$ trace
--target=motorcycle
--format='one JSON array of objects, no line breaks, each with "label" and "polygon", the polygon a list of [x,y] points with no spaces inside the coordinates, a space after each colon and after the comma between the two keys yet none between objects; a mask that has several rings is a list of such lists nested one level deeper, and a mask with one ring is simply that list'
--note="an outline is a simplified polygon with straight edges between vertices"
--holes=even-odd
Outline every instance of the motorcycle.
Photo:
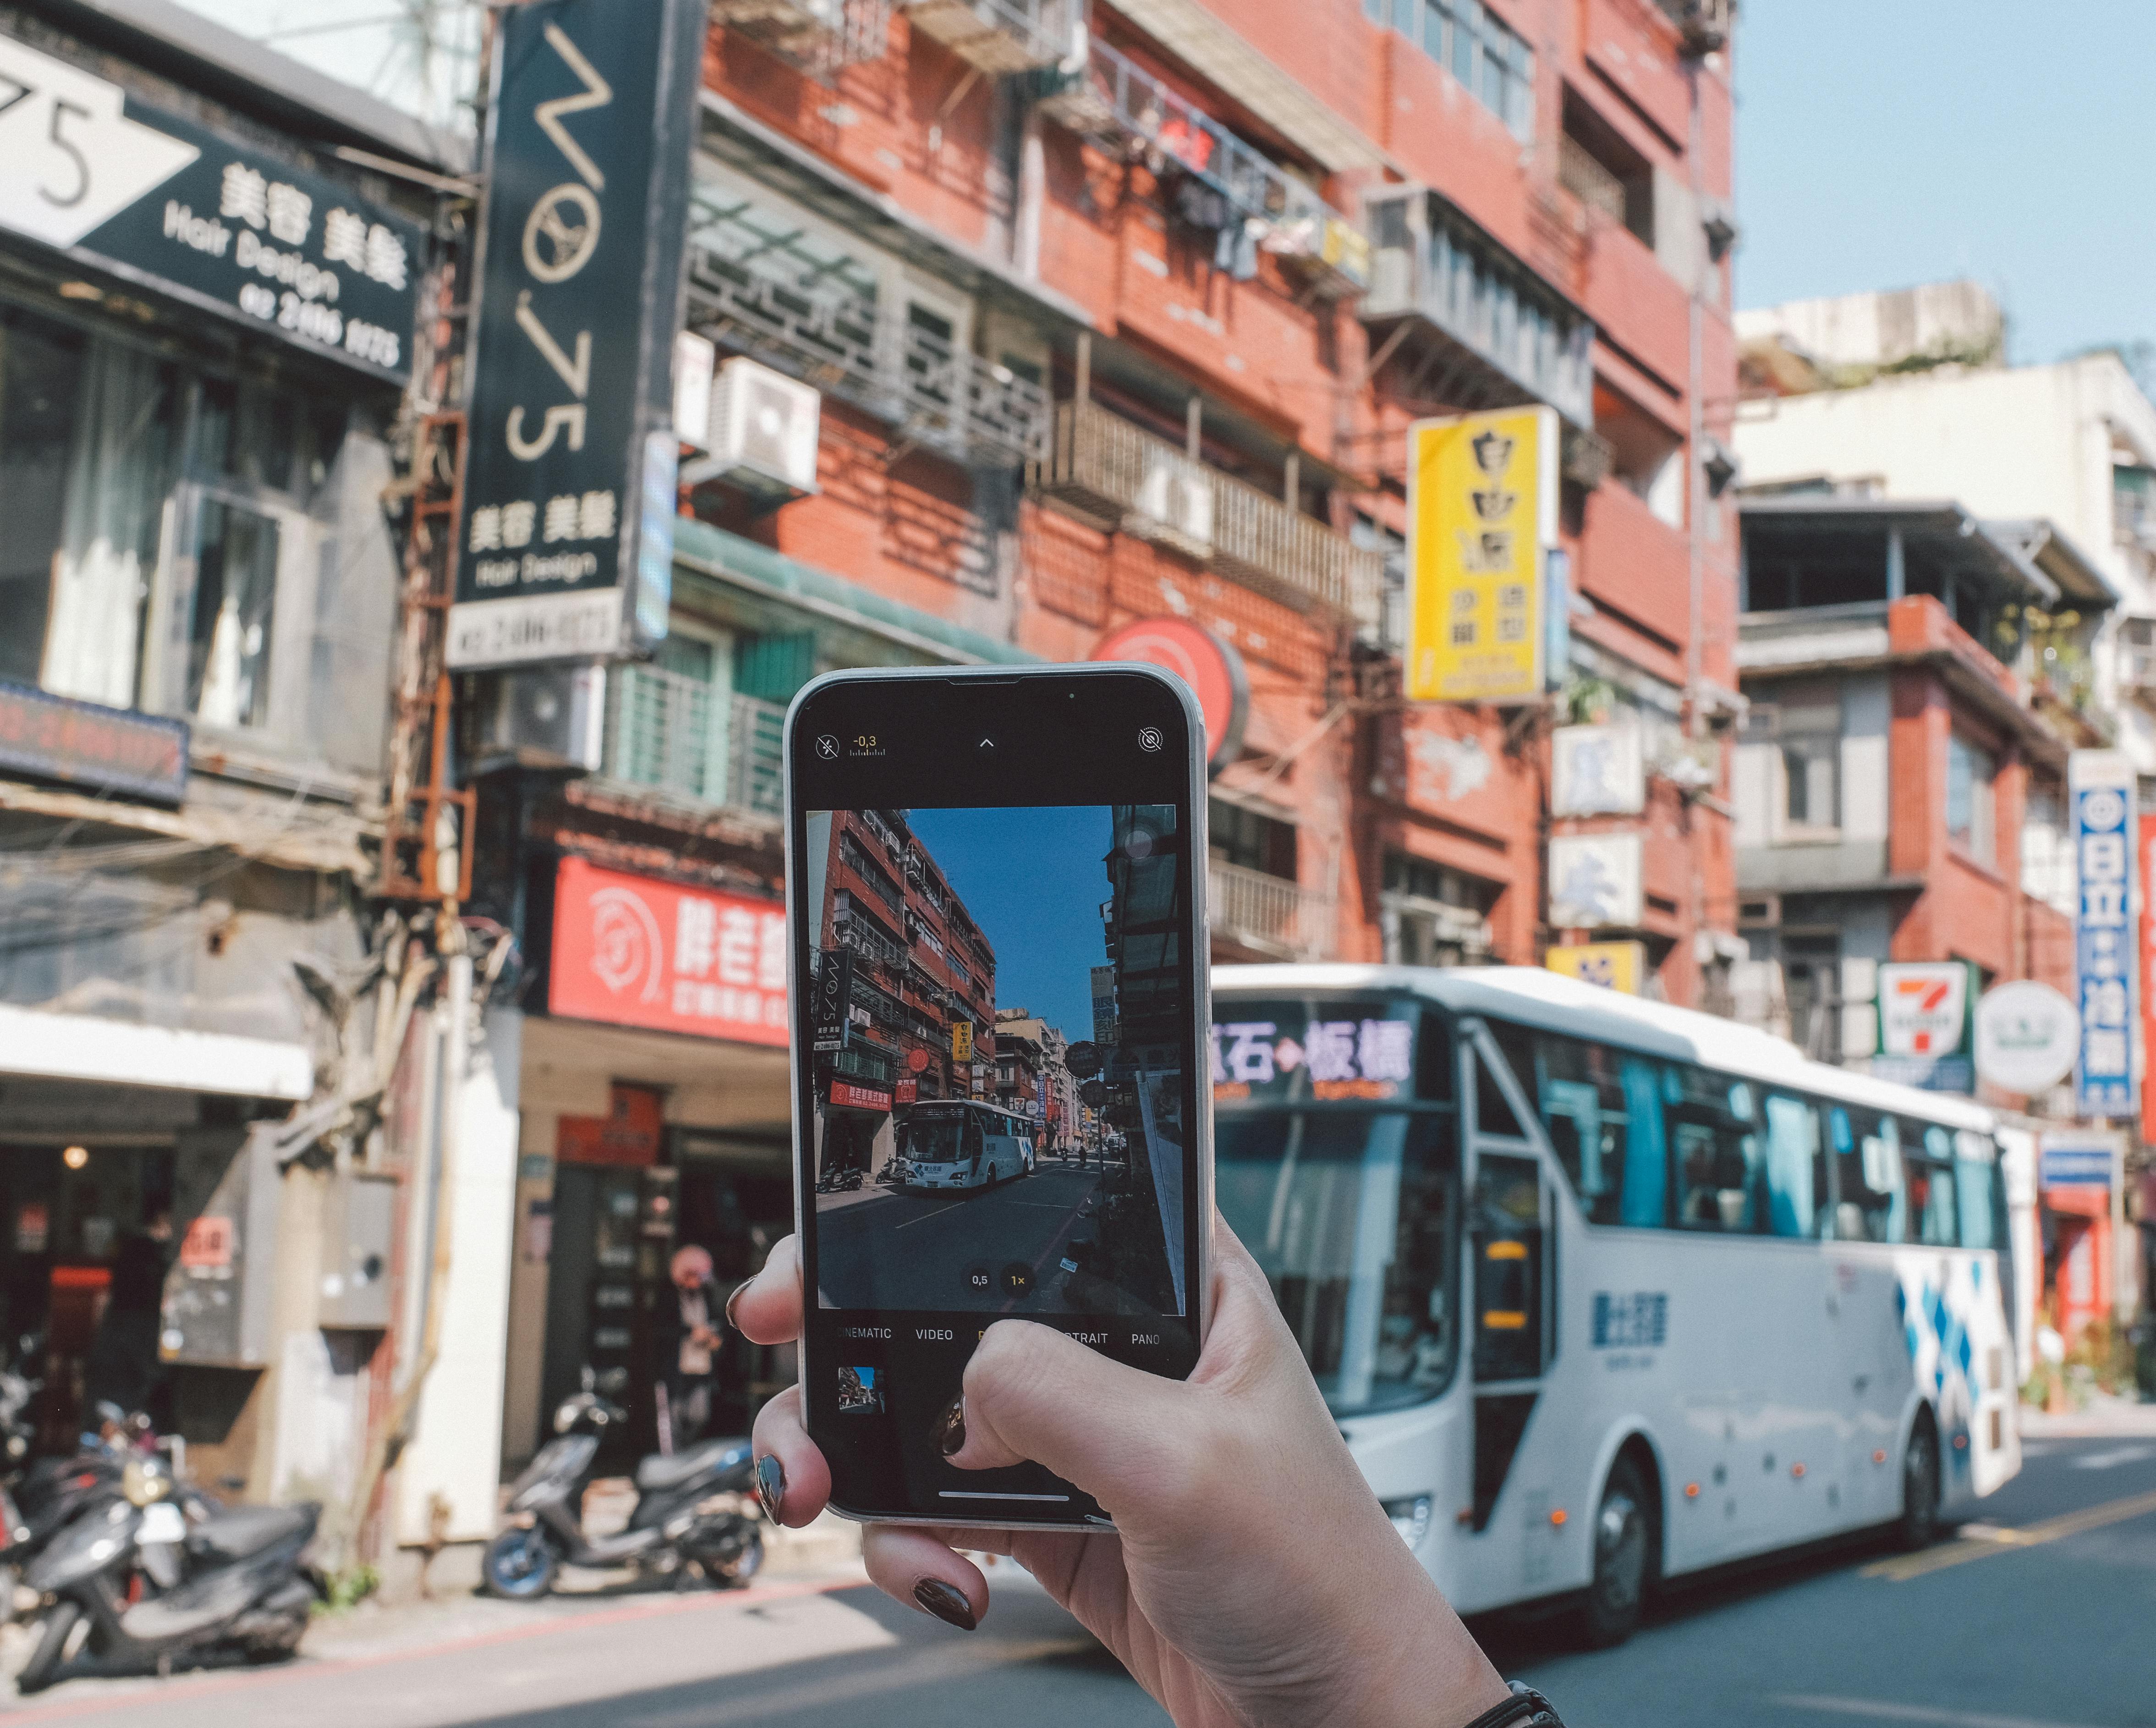
[{"label": "motorcycle", "polygon": [[558,1407],[551,1438],[512,1485],[509,1509],[515,1521],[493,1539],[483,1559],[483,1579],[489,1592],[509,1599],[534,1600],[551,1590],[562,1565],[608,1568],[626,1566],[687,1581],[691,1565],[709,1581],[724,1585],[745,1584],[761,1567],[764,1545],[753,1499],[753,1452],[747,1438],[714,1439],[676,1453],[649,1455],[637,1465],[634,1479],[639,1498],[627,1525],[618,1533],[593,1538],[583,1529],[581,1508],[604,1437],[628,1413],[605,1395],[619,1391],[624,1375],[614,1369],[602,1381],[587,1367],[581,1390]]},{"label": "motorcycle", "polygon": [[275,1660],[294,1654],[306,1628],[321,1584],[303,1560],[318,1524],[318,1506],[218,1508],[181,1487],[167,1458],[151,1450],[129,1458],[121,1468],[118,1495],[90,1501],[28,1565],[23,1581],[42,1602],[32,1633],[32,1653],[17,1679],[18,1690],[26,1695],[52,1686],[87,1648],[101,1670],[169,1667],[174,1655],[229,1653],[253,1661]]}]

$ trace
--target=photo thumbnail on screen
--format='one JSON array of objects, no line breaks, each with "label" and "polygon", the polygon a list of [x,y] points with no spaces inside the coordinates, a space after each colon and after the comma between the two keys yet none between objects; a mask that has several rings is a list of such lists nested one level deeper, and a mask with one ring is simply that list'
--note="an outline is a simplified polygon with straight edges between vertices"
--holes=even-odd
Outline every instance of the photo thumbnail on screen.
[{"label": "photo thumbnail on screen", "polygon": [[818,1302],[824,1309],[1139,1316],[1183,1314],[1185,1119],[1192,1032],[1182,933],[1190,915],[1188,846],[1173,805],[828,810],[807,815],[806,902],[815,921],[806,997],[810,1049]]}]

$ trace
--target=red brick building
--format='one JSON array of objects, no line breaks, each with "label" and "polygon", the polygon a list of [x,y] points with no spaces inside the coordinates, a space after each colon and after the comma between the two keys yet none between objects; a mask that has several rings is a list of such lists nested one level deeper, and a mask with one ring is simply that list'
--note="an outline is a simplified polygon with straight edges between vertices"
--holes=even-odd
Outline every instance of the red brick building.
[{"label": "red brick building", "polygon": [[[941,0],[886,8],[855,0],[838,32],[721,1],[707,49],[706,131],[692,226],[689,327],[822,393],[812,492],[702,465],[689,508],[714,528],[711,584],[684,584],[676,618],[732,635],[737,692],[782,701],[742,627],[745,543],[1028,657],[1082,658],[1114,627],[1156,615],[1194,620],[1240,653],[1252,693],[1241,755],[1219,775],[1214,819],[1215,945],[1220,954],[1536,959],[1548,937],[1540,875],[1549,724],[1609,717],[1647,733],[1639,910],[1616,934],[1644,939],[1668,995],[1689,1000],[1735,911],[1717,728],[1732,712],[1735,531],[1716,494],[1735,363],[1727,313],[1730,111],[1727,51],[1706,8],[1621,0],[1424,0],[1234,7],[1161,0],[1077,11],[1048,0]],[[1406,710],[1397,699],[1406,425],[1417,417],[1538,401],[1563,417],[1572,651],[1546,707]],[[860,654],[821,620],[800,620],[797,677]]]},{"label": "red brick building", "polygon": [[[1201,625],[1241,662],[1248,719],[1213,782],[1209,903],[1216,957],[1537,962],[1555,939],[1638,940],[1670,999],[1707,1001],[1736,943],[1725,732],[1734,714],[1737,532],[1721,435],[1737,391],[1728,317],[1729,50],[1707,0],[713,0],[690,205],[685,325],[716,358],[708,427],[685,453],[669,638],[652,662],[481,681],[478,908],[518,933],[531,959],[518,1109],[531,1179],[519,1186],[520,1231],[550,1217],[556,1263],[517,1262],[506,1452],[535,1443],[543,1389],[586,1353],[592,1319],[563,1267],[608,1249],[572,1209],[573,1122],[603,1114],[619,1085],[657,1090],[663,1120],[639,1183],[670,1198],[680,1240],[765,1241],[788,1227],[788,1093],[782,1050],[557,1013],[548,940],[564,861],[580,858],[693,892],[782,897],[778,743],[785,702],[831,667],[1082,660],[1122,625],[1167,617]],[[1399,676],[1405,618],[1405,429],[1417,419],[1533,404],[1562,423],[1563,599],[1545,696],[1505,707],[1405,704]],[[862,1095],[896,1094],[910,1055],[930,1056],[916,1086],[960,1086],[947,1060],[955,993],[976,1023],[976,1067],[997,1054],[991,1000],[940,964],[964,939],[865,819],[834,834],[855,953]],[[1543,863],[1553,842],[1611,847],[1638,860],[1625,903],[1553,927]],[[1594,721],[1622,741],[1616,798],[1552,817],[1553,764]],[[583,776],[532,760],[523,740],[548,727]]]}]

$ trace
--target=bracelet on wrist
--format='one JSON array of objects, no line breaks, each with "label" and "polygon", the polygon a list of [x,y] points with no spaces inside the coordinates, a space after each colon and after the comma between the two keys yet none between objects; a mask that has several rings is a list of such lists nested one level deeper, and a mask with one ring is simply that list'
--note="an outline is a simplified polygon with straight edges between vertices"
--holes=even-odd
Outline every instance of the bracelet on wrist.
[{"label": "bracelet on wrist", "polygon": [[1512,1698],[1473,1720],[1466,1728],[1563,1728],[1560,1719],[1543,1695],[1517,1680],[1511,1684]]}]

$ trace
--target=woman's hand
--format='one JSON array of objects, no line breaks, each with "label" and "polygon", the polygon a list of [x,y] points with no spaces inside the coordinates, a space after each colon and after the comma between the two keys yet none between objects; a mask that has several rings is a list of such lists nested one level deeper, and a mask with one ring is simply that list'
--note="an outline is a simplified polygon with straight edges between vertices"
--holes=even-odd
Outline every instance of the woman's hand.
[{"label": "woman's hand", "polygon": [[[1179,1383],[1114,1362],[1052,1329],[1012,1319],[991,1325],[967,1365],[962,1406],[942,1437],[957,1467],[984,1469],[1034,1460],[1092,1495],[1116,1523],[1116,1535],[869,1525],[863,1547],[870,1578],[890,1594],[970,1629],[988,1605],[985,1577],[957,1548],[1014,1557],[1116,1655],[1183,1728],[1234,1724],[1466,1724],[1507,1698],[1505,1686],[1398,1535],[1362,1478],[1285,1327],[1262,1273],[1215,1215],[1213,1324],[1193,1378]],[[831,1489],[827,1463],[804,1431],[798,1386],[767,1403],[755,1424],[759,1488],[775,1520],[798,1527],[821,1512]],[[753,1341],[777,1345],[798,1337],[803,1309],[797,1245],[789,1236],[731,1306],[732,1320]]]}]

